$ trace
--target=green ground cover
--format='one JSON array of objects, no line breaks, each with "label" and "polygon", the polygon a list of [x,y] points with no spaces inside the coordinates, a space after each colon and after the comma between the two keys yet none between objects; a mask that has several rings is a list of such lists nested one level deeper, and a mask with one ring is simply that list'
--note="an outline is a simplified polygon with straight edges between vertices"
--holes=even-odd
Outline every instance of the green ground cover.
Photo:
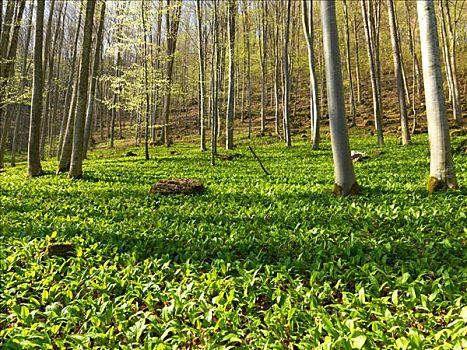
[{"label": "green ground cover", "polygon": [[[266,138],[256,139],[255,150],[272,176],[265,176],[244,143],[234,150],[239,156],[230,161],[219,161],[216,167],[209,166],[209,155],[200,153],[196,144],[152,149],[152,160],[144,162],[142,149],[133,148],[138,157],[122,157],[123,151],[95,150],[85,164],[85,179],[76,181],[52,174],[57,164],[53,161],[42,164],[49,175],[27,180],[25,163],[0,175],[0,349],[88,348],[163,349],[202,348],[213,349],[352,348],[467,349],[467,189],[467,156],[454,155],[460,191],[427,195],[425,186],[428,175],[429,154],[426,136],[418,136],[411,147],[401,147],[396,139],[389,139],[381,155],[372,139],[352,139],[352,149],[367,152],[372,159],[356,164],[357,179],[363,190],[360,196],[341,198],[331,196],[333,176],[330,142],[325,140],[321,151],[311,151],[305,141],[289,149]],[[202,180],[207,188],[205,194],[168,196],[148,195],[149,186],[160,178],[192,177]],[[47,256],[48,245],[62,242],[72,243],[76,249],[74,257]]]}]

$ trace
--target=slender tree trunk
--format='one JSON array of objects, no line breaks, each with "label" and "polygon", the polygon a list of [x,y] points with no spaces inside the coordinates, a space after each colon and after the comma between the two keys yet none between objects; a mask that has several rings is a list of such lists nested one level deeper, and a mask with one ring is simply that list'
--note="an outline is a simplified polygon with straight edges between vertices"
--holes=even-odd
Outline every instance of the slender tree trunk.
[{"label": "slender tree trunk", "polygon": [[[15,23],[12,34],[8,49],[7,58],[6,56],[7,62],[4,66],[1,75],[5,81],[1,84],[8,84],[9,79],[14,76],[15,70],[15,64],[17,51],[19,31],[21,26],[22,18],[25,6],[25,0],[21,0],[18,4],[17,14],[15,18]],[[10,103],[5,112],[5,116],[4,123],[2,131],[0,135],[0,169],[4,167],[4,155],[6,144],[6,140],[10,131],[10,125],[14,108]]]},{"label": "slender tree trunk", "polygon": [[289,64],[289,55],[288,51],[289,41],[289,30],[290,20],[291,4],[291,0],[286,0],[287,14],[285,18],[284,27],[284,35],[283,58],[282,56],[283,62],[284,90],[284,98],[283,96],[284,104],[284,119],[285,139],[287,147],[292,147],[291,137],[289,115],[289,95],[290,87]]},{"label": "slender tree trunk", "polygon": [[[54,144],[55,140],[56,132],[57,117],[59,112],[60,106],[59,102],[60,100],[60,84],[55,83],[53,92],[53,100],[52,102],[53,106],[51,114],[49,131],[48,140],[49,144],[48,151],[48,158],[52,157],[54,154]],[[65,35],[66,16],[67,14],[68,3],[65,3],[63,11],[63,17],[61,27],[57,25],[57,29],[59,32],[59,43],[56,48],[58,57],[57,63],[55,68],[54,68],[57,73],[57,81],[61,78],[62,67],[61,63],[62,63],[63,54],[61,49],[63,46]]]},{"label": "slender tree trunk", "polygon": [[314,42],[313,17],[313,2],[309,2],[306,0],[302,0],[302,11],[303,27],[307,43],[308,53],[308,57],[310,80],[310,111],[311,127],[312,149],[316,150],[319,149],[320,137],[319,122],[320,124],[320,114],[318,94],[316,71],[315,67]]},{"label": "slender tree trunk", "polygon": [[405,96],[405,90],[403,82],[402,69],[402,59],[400,51],[399,35],[398,35],[395,17],[395,11],[394,4],[393,0],[387,0],[388,11],[389,17],[389,24],[391,35],[391,39],[393,51],[394,65],[398,95],[400,116],[401,122],[402,144],[406,145],[410,143],[410,136],[408,126],[408,120]]},{"label": "slender tree trunk", "polygon": [[360,190],[356,180],[350,152],[350,148],[345,111],[341,66],[338,35],[334,1],[324,1],[320,3],[320,9],[323,32],[323,42],[325,62],[328,103],[331,136],[334,166],[335,183],[333,193],[337,195],[344,196],[351,194],[357,194]]},{"label": "slender tree trunk", "polygon": [[232,149],[234,145],[233,138],[234,111],[235,99],[235,31],[236,29],[235,20],[237,9],[237,5],[236,0],[229,0],[228,5],[228,25],[229,47],[229,76],[228,97],[226,119],[226,149]]},{"label": "slender tree trunk", "polygon": [[252,96],[251,73],[251,61],[250,38],[250,21],[249,16],[247,10],[248,3],[246,1],[244,14],[245,18],[246,38],[246,44],[247,66],[247,106],[248,128],[248,137],[251,141],[252,135]]},{"label": "slender tree trunk", "polygon": [[[61,173],[68,172],[70,168],[71,157],[72,151],[72,144],[73,138],[76,113],[77,97],[78,89],[79,75],[74,82],[71,99],[69,107],[67,121],[64,133],[60,155],[58,168],[57,170],[57,174]],[[78,61],[78,67],[80,64]]]},{"label": "slender tree trunk", "polygon": [[181,12],[181,2],[177,1],[172,5],[171,0],[167,0],[166,26],[167,34],[167,48],[166,52],[168,59],[166,71],[166,78],[168,83],[168,87],[165,96],[164,104],[162,138],[166,146],[170,146],[171,142],[169,120],[171,97],[171,90],[173,70],[174,60],[174,54],[176,49],[177,37]]},{"label": "slender tree trunk", "polygon": [[43,80],[42,67],[42,59],[43,29],[45,1],[37,0],[36,16],[35,21],[35,25],[34,62],[33,91],[31,105],[31,111],[28,148],[28,173],[29,177],[34,177],[42,174],[42,170],[40,156],[40,133],[42,104]]},{"label": "slender tree trunk", "polygon": [[[40,147],[41,159],[45,161],[45,150],[46,136],[48,132],[50,121],[49,111],[51,86],[52,84],[53,72],[54,46],[56,43],[56,39],[59,32],[58,28],[61,23],[58,23],[52,46],[51,47],[52,31],[52,22],[55,6],[55,0],[51,0],[50,3],[49,15],[46,30],[43,59],[43,81],[45,84],[45,101],[43,107],[41,133]],[[63,8],[63,2],[58,17],[60,20],[61,16],[61,11]]]},{"label": "slender tree trunk", "polygon": [[[407,32],[409,44],[409,49],[411,54],[412,60],[413,84],[412,108],[413,112],[413,117],[412,133],[414,133],[416,129],[417,123],[417,116],[416,105],[417,99],[420,100],[421,92],[421,86],[423,85],[422,76],[420,72],[420,68],[419,61],[415,48],[415,39],[416,21],[412,23],[412,19],[409,7],[409,1],[405,1],[406,16],[407,26]],[[417,93],[415,94],[415,89]]]},{"label": "slender tree trunk", "polygon": [[82,50],[81,59],[80,75],[78,88],[77,105],[73,137],[73,144],[70,167],[69,176],[71,178],[77,179],[82,177],[83,150],[85,121],[88,97],[89,79],[89,72],[91,51],[93,21],[95,5],[95,1],[88,1],[86,4],[86,12]]},{"label": "slender tree trunk", "polygon": [[454,120],[458,122],[462,121],[462,115],[457,78],[456,69],[456,56],[455,47],[456,39],[452,27],[449,6],[449,1],[441,0],[439,3],[441,12],[440,16],[441,20],[441,31],[443,42],[443,46],[445,54],[445,58],[446,74],[450,89],[450,98],[452,106]]},{"label": "slender tree trunk", "polygon": [[[155,72],[159,71],[160,67],[161,40],[162,40],[162,17],[163,12],[162,9],[163,3],[159,2],[158,6],[157,19],[156,45],[156,54],[154,70]],[[155,145],[156,143],[156,128],[159,110],[159,88],[156,88],[154,95],[154,107],[152,113],[152,144]]]},{"label": "slender tree trunk", "polygon": [[418,1],[417,6],[418,18],[420,30],[420,38],[422,54],[422,62],[429,137],[430,143],[430,177],[427,188],[429,192],[450,188],[456,188],[458,187],[453,163],[446,112],[440,61],[439,45],[436,18],[435,14],[433,0],[427,1]]},{"label": "slender tree trunk", "polygon": [[384,142],[382,124],[381,96],[379,74],[379,56],[377,43],[379,39],[376,20],[373,16],[375,11],[373,6],[376,5],[370,0],[362,0],[361,4],[362,6],[362,11],[367,42],[367,49],[370,67],[371,83],[372,87],[374,115],[378,144],[383,147]]},{"label": "slender tree trunk", "polygon": [[[29,48],[32,30],[31,31],[33,16],[34,0],[31,0],[30,4],[29,12],[29,16],[27,24],[27,31],[25,44],[21,67],[21,94],[23,94],[25,87],[27,83],[26,77],[27,73],[27,68]],[[19,105],[17,111],[15,119],[15,125],[13,135],[11,153],[11,166],[14,167],[16,166],[16,154],[18,147],[18,137],[22,115],[23,110],[22,105]]]},{"label": "slender tree trunk", "polygon": [[88,105],[86,115],[85,127],[84,132],[83,155],[83,159],[86,159],[87,157],[88,146],[90,141],[94,107],[96,96],[96,90],[99,68],[102,42],[103,38],[103,29],[104,25],[106,5],[104,0],[102,2],[98,30],[96,40],[96,44],[94,57],[91,78],[91,85],[90,89]]},{"label": "slender tree trunk", "polygon": [[200,123],[200,147],[201,151],[206,151],[206,142],[205,119],[205,109],[206,111],[205,102],[205,64],[204,27],[203,21],[202,0],[197,0],[197,13],[198,35],[198,43],[199,47],[198,51],[199,59],[199,105],[200,117],[199,115]]},{"label": "slender tree trunk", "polygon": [[143,0],[141,4],[141,11],[143,31],[144,41],[144,72],[145,94],[146,98],[145,113],[145,161],[149,160],[149,129],[150,107],[150,95],[148,77],[148,66],[147,62],[148,58],[147,39],[147,32],[145,16],[145,1]]},{"label": "slender tree trunk", "polygon": [[268,29],[266,16],[267,12],[267,1],[260,1],[261,11],[261,24],[259,48],[260,57],[261,77],[261,122],[260,129],[261,133],[265,132],[266,117],[265,115],[266,93],[266,85],[267,63],[267,31]]},{"label": "slender tree trunk", "polygon": [[280,136],[279,123],[280,125],[279,118],[279,110],[280,98],[279,94],[280,76],[280,71],[279,46],[280,38],[279,25],[280,21],[279,19],[280,15],[279,11],[280,7],[277,2],[275,5],[275,18],[276,22],[275,26],[274,45],[274,85],[275,107],[275,133]]},{"label": "slender tree trunk", "polygon": [[[76,31],[73,44],[73,51],[71,63],[71,69],[68,81],[67,91],[66,91],[63,117],[61,123],[59,139],[59,150],[57,156],[58,160],[63,164],[61,161],[63,149],[65,142],[70,145],[69,154],[68,159],[71,154],[71,134],[69,134],[70,139],[67,141],[64,140],[68,130],[68,126],[73,125],[74,121],[68,118],[74,118],[74,113],[71,112],[71,103],[70,103],[73,98],[73,94],[76,94],[76,90],[73,90],[76,65],[76,61],[78,44],[82,14],[80,7],[77,24]],[[69,159],[65,162],[68,164],[66,169],[64,171],[68,171],[69,165]],[[59,169],[59,172],[62,172],[62,170]],[[74,112],[74,106],[73,109]]]},{"label": "slender tree trunk", "polygon": [[218,15],[218,7],[217,0],[212,1],[214,5],[213,16],[213,55],[211,73],[212,75],[211,80],[213,81],[212,100],[212,110],[211,117],[212,115],[211,128],[211,165],[214,166],[216,162],[217,150],[217,131],[218,133],[217,125],[218,117],[217,119],[218,107],[218,84],[219,86],[218,76],[219,68],[218,70],[219,60],[219,42],[218,44],[219,37],[218,28],[219,30]]},{"label": "slender tree trunk", "polygon": [[355,42],[355,58],[356,62],[355,71],[356,75],[357,95],[357,101],[360,105],[361,101],[361,88],[360,69],[359,48],[359,39],[358,35],[357,18],[357,10],[354,12],[353,21],[354,38]]},{"label": "slender tree trunk", "polygon": [[347,3],[346,0],[343,0],[344,18],[344,29],[346,46],[346,56],[347,68],[349,79],[350,100],[351,112],[351,125],[354,126],[356,125],[356,103],[355,99],[353,82],[352,73],[351,63],[350,42],[350,34]]}]

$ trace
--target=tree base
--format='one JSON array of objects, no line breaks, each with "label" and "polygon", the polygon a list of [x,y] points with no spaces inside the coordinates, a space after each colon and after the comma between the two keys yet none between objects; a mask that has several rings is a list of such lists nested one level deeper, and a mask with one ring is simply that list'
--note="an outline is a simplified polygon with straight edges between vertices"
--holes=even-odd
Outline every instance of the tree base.
[{"label": "tree base", "polygon": [[358,195],[361,191],[361,189],[359,185],[355,182],[350,188],[349,191],[345,192],[343,188],[339,185],[335,183],[332,191],[333,195],[338,196]]},{"label": "tree base", "polygon": [[435,177],[430,177],[427,184],[427,191],[430,193],[447,190],[449,189],[454,190],[458,189],[458,187],[457,182],[451,183],[446,180],[442,180]]}]

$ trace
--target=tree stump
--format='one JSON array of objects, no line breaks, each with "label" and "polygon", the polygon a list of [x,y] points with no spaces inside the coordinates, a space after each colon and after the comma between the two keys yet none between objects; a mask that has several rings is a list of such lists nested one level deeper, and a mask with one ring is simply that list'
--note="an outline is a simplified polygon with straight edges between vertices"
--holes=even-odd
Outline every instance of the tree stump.
[{"label": "tree stump", "polygon": [[73,256],[75,256],[75,248],[73,244],[69,243],[64,243],[60,244],[53,244],[48,247],[46,253],[47,256],[56,256],[65,258]]},{"label": "tree stump", "polygon": [[178,194],[186,194],[200,193],[204,191],[204,187],[201,181],[192,179],[184,179],[164,179],[159,181],[151,186],[149,193],[154,194],[158,193],[163,195]]},{"label": "tree stump", "polygon": [[351,151],[351,158],[353,161],[354,162],[360,162],[369,159],[370,157],[365,153],[357,151]]}]

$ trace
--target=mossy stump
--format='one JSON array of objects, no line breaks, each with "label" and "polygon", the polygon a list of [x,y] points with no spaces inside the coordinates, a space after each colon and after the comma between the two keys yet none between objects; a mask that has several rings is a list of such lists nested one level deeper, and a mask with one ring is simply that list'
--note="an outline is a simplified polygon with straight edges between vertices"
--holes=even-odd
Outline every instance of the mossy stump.
[{"label": "mossy stump", "polygon": [[63,243],[59,244],[53,244],[47,247],[46,255],[50,257],[55,256],[66,258],[71,257],[76,255],[75,248],[74,244],[68,243]]},{"label": "mossy stump", "polygon": [[193,179],[185,179],[182,178],[178,179],[164,179],[159,181],[151,186],[149,193],[154,194],[158,193],[163,195],[178,194],[185,194],[185,195],[197,193],[202,193],[204,190],[204,186],[201,181]]}]

